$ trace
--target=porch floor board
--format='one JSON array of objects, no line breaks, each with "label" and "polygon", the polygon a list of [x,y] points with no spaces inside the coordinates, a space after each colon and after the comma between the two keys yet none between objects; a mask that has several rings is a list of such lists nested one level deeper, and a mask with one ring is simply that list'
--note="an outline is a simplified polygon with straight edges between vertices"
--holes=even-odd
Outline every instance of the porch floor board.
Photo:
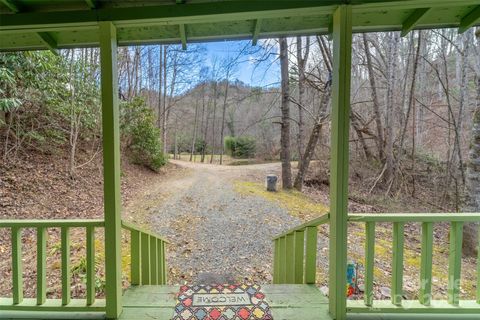
[{"label": "porch floor board", "polygon": [[[328,313],[328,300],[314,285],[300,285],[261,285],[262,290],[265,294],[265,298],[272,309],[272,315],[275,320],[292,320],[296,319],[309,320],[330,320]],[[123,302],[124,308],[120,320],[141,320],[164,319],[170,319],[173,315],[175,303],[175,295],[179,290],[179,286],[139,286],[128,289],[125,293]]]}]

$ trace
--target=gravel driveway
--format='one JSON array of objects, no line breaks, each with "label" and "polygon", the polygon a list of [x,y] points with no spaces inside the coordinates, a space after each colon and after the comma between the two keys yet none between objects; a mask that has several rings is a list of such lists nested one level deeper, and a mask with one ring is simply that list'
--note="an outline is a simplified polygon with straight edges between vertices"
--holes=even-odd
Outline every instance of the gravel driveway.
[{"label": "gravel driveway", "polygon": [[171,243],[168,248],[167,263],[169,270],[169,283],[176,284],[195,281],[202,282],[238,281],[243,280],[261,282],[271,282],[273,250],[272,237],[300,223],[299,219],[290,216],[286,210],[263,198],[253,195],[243,195],[235,192],[234,181],[257,179],[264,177],[266,173],[275,172],[280,169],[280,164],[268,164],[232,167],[189,163],[180,161],[171,162],[186,169],[180,176],[164,179],[146,195],[148,204],[149,222],[151,230],[155,231],[167,238]]}]

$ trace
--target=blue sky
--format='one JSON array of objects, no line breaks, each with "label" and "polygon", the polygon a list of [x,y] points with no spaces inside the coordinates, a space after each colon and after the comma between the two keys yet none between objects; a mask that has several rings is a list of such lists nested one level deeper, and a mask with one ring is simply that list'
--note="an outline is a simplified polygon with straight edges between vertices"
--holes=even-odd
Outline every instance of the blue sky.
[{"label": "blue sky", "polygon": [[[274,58],[273,56],[267,61],[260,63],[255,63],[256,59],[259,55],[260,47],[251,47],[251,41],[223,41],[221,42],[213,42],[201,44],[206,48],[206,62],[208,66],[212,66],[215,59],[219,60],[230,57],[236,57],[242,49],[246,47],[248,51],[245,55],[241,56],[239,60],[240,62],[232,78],[241,80],[241,81],[254,86],[278,86],[280,78],[280,72],[278,60],[273,62]],[[259,45],[263,44],[259,40]]]}]

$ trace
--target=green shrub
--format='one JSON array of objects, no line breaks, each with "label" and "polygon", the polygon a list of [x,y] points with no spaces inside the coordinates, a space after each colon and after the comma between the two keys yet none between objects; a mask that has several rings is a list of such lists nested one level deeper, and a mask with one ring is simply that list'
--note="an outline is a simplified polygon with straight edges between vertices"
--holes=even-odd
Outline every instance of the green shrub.
[{"label": "green shrub", "polygon": [[148,107],[143,99],[139,97],[135,97],[131,102],[122,103],[121,108],[121,124],[123,139],[129,154],[133,162],[137,164],[143,165],[155,171],[159,171],[160,167],[166,164],[166,159],[163,153],[160,138],[160,131],[155,125],[155,116],[153,110]]},{"label": "green shrub", "polygon": [[249,158],[254,157],[255,153],[256,146],[256,142],[254,138],[250,137],[244,136],[237,137],[227,136],[224,141],[226,152],[231,156],[235,158]]}]

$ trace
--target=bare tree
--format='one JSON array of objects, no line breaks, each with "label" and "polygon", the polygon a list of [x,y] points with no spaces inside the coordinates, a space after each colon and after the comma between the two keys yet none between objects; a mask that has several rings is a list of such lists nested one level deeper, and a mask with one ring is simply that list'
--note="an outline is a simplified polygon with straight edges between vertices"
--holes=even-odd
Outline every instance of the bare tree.
[{"label": "bare tree", "polygon": [[387,78],[386,117],[386,146],[385,151],[386,155],[385,174],[385,181],[391,185],[393,181],[395,171],[394,148],[394,125],[395,121],[394,116],[395,101],[394,96],[394,91],[396,86],[398,46],[399,42],[399,32],[393,32],[389,34],[388,41],[388,57]]},{"label": "bare tree", "polygon": [[[475,63],[476,93],[476,99],[474,109],[469,152],[466,171],[466,196],[464,208],[464,212],[480,212],[480,45],[479,45],[471,51],[475,51]],[[478,253],[479,235],[479,223],[466,223],[463,228],[464,235],[463,246],[463,251],[466,255],[473,256]],[[467,37],[471,38],[470,32],[474,33],[473,30],[467,31]],[[477,42],[480,42],[480,33],[477,32]]]},{"label": "bare tree", "polygon": [[288,55],[288,46],[286,38],[282,37],[279,38],[280,48],[281,85],[281,93],[282,97],[281,102],[281,149],[282,171],[282,185],[284,189],[291,189],[292,187],[291,165],[290,160],[290,112],[289,108],[290,99],[289,78]]},{"label": "bare tree", "polygon": [[367,40],[367,36],[365,33],[362,35],[365,52],[367,67],[371,89],[371,93],[373,105],[373,109],[375,120],[377,133],[376,138],[376,142],[378,153],[378,158],[382,160],[385,159],[384,142],[384,138],[383,134],[384,130],[382,122],[382,118],[380,110],[380,104],[378,98],[376,82],[373,67],[371,55]]},{"label": "bare tree", "polygon": [[298,36],[296,42],[297,67],[298,69],[298,131],[297,142],[298,154],[299,158],[304,152],[305,128],[304,117],[304,110],[303,110],[305,101],[304,99],[305,93],[306,71],[306,62],[308,61],[310,48],[310,37],[306,37],[305,50],[303,49],[302,38],[301,36]]}]

